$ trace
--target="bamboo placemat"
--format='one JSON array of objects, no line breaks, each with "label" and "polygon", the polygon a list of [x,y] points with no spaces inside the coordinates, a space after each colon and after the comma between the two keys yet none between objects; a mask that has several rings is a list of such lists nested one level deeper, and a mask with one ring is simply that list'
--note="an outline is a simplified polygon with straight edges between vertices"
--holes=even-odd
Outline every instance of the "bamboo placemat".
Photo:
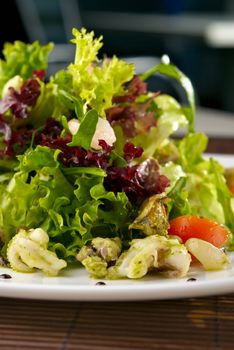
[{"label": "bamboo placemat", "polygon": [[207,349],[234,349],[234,295],[196,299],[123,303],[91,303],[34,301],[10,299],[0,299],[1,316],[0,321],[0,349],[61,349],[97,350],[162,349],[200,350]]}]

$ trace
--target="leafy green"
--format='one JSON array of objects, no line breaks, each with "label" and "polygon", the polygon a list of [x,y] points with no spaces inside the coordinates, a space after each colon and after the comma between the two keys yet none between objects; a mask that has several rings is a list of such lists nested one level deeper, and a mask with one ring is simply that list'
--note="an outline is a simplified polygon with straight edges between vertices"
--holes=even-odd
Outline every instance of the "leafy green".
[{"label": "leafy green", "polygon": [[33,228],[45,225],[46,229],[51,221],[50,214],[59,201],[65,197],[68,201],[72,201],[73,188],[63,175],[59,168],[59,164],[55,157],[56,152],[46,147],[38,146],[35,150],[31,150],[23,155],[19,157],[20,162],[19,171],[15,173],[2,195],[2,199],[0,207],[0,226],[4,233],[4,243],[8,243],[9,239],[14,235],[17,227],[25,226]]},{"label": "leafy green", "polygon": [[168,162],[164,165],[161,166],[160,169],[161,174],[165,175],[170,181],[170,185],[166,190],[167,193],[173,188],[176,183],[180,178],[185,176],[185,173],[181,166],[182,165],[175,164],[175,163],[171,161],[169,162]]},{"label": "leafy green", "polygon": [[[234,212],[232,206],[233,195],[231,193],[227,186],[225,179],[223,175],[222,169],[220,169],[220,164],[216,161],[213,159],[210,160],[211,166],[211,170],[214,175],[214,180],[217,191],[217,195],[220,202],[224,211],[225,223],[229,228],[233,233],[234,231]],[[233,236],[232,234],[231,247],[233,249],[234,249],[234,245]]]},{"label": "leafy green", "polygon": [[87,32],[85,28],[82,28],[80,32],[79,30],[74,28],[72,32],[75,38],[70,41],[76,45],[75,62],[76,65],[80,65],[80,67],[84,68],[88,68],[91,62],[92,63],[98,61],[98,60],[97,56],[100,49],[103,45],[102,40],[102,36],[99,37],[94,39],[94,33],[93,31],[89,33]]},{"label": "leafy green", "polygon": [[210,168],[210,163],[209,168],[207,172],[198,172],[188,173],[187,177],[186,190],[188,194],[188,199],[191,209],[192,214],[207,217],[212,219],[222,224],[225,224],[224,208],[219,200],[214,175]]},{"label": "leafy green", "polygon": [[104,59],[100,65],[96,65],[98,52],[102,45],[102,37],[94,40],[94,32],[88,33],[84,28],[79,31],[74,29],[72,34],[76,37],[72,41],[76,46],[75,63],[68,66],[68,72],[73,76],[73,89],[76,95],[81,97],[81,99],[85,101],[85,105],[95,109],[101,116],[105,116],[105,109],[106,109],[112,106],[112,99],[115,94],[124,94],[124,89],[123,84],[131,80],[134,73],[134,69],[133,65],[127,63],[122,60],[120,60],[115,56],[111,59]]},{"label": "leafy green", "polygon": [[131,219],[131,206],[125,192],[116,194],[105,190],[103,183],[106,174],[104,170],[96,168],[62,168],[58,160],[59,152],[44,146],[38,146],[34,149],[30,149],[24,154],[18,157],[20,162],[18,170],[13,176],[5,174],[0,179],[0,187],[2,191],[0,205],[0,227],[3,232],[5,245],[2,252],[5,253],[8,242],[16,233],[17,228],[24,227],[33,228],[40,227],[49,233],[49,248],[66,260],[74,259],[77,252],[84,244],[95,236],[123,235],[126,230]]},{"label": "leafy green", "polygon": [[58,167],[59,165],[55,157],[54,156],[54,152],[48,148],[46,147],[41,146],[37,146],[36,150],[30,149],[23,154],[24,155],[19,155],[18,158],[20,162],[19,169],[23,172],[29,172],[39,170],[45,166],[48,167]]},{"label": "leafy green", "polygon": [[174,98],[170,96],[166,95],[160,95],[155,98],[156,103],[160,111],[160,116],[157,121],[157,126],[151,128],[147,136],[140,134],[136,136],[133,140],[134,144],[139,145],[144,145],[144,152],[143,157],[146,158],[153,156],[156,150],[168,143],[168,137],[180,128],[186,126],[187,122],[186,118],[180,106]]},{"label": "leafy green", "polygon": [[57,99],[56,101],[57,94],[56,90],[55,85],[50,82],[49,83],[45,83],[41,81],[40,82],[41,91],[36,103],[34,107],[29,111],[29,115],[27,119],[27,124],[32,125],[36,128],[40,127],[41,126],[45,123],[46,119],[52,116],[56,107]]},{"label": "leafy green", "polygon": [[88,174],[97,176],[104,177],[106,176],[106,172],[102,169],[101,168],[89,167],[71,167],[69,168],[64,168],[62,169],[64,174],[67,175],[73,175],[84,174]]},{"label": "leafy green", "polygon": [[192,169],[197,166],[200,162],[204,161],[203,156],[202,156],[204,151],[205,151],[207,146],[208,140],[206,135],[202,133],[198,133],[194,134],[190,134],[183,138],[179,143],[178,149],[180,154],[180,162],[184,170],[187,171],[192,172]]},{"label": "leafy green", "polygon": [[103,177],[87,174],[79,174],[76,179],[75,184],[77,188],[74,192],[78,202],[75,217],[72,223],[76,226],[78,231],[82,232],[83,239],[86,241],[92,238],[92,234],[98,233],[102,236],[110,236],[125,228],[130,219],[131,207],[126,194],[123,192],[115,194],[111,192],[106,191],[103,185]]},{"label": "leafy green", "polygon": [[17,167],[18,163],[18,161],[14,159],[0,159],[0,170],[1,172],[8,171],[12,171]]},{"label": "leafy green", "polygon": [[188,215],[192,212],[191,211],[190,205],[188,199],[188,193],[185,189],[186,181],[186,177],[182,177],[180,178],[179,178],[174,186],[168,194],[168,196],[171,200],[168,205],[169,216],[171,220],[172,219],[178,216],[184,215]]},{"label": "leafy green", "polygon": [[232,196],[227,187],[223,174],[223,169],[218,163],[211,159],[206,161],[203,157],[202,154],[206,147],[207,143],[207,139],[205,135],[201,133],[187,135],[178,143],[179,156],[178,163],[181,165],[184,172],[184,177],[179,179],[179,180],[167,195],[172,199],[170,206],[170,215],[171,217],[188,214],[197,215],[207,217],[227,226],[233,231],[233,226],[234,214],[231,207],[231,200]]},{"label": "leafy green", "polygon": [[180,83],[184,90],[186,94],[189,106],[189,108],[184,108],[183,111],[186,116],[189,123],[189,130],[190,132],[194,132],[195,109],[195,99],[193,87],[189,78],[183,73],[174,65],[170,63],[168,56],[163,56],[162,59],[161,63],[141,75],[141,78],[143,81],[146,80],[152,75],[156,73],[175,79]]},{"label": "leafy green", "polygon": [[27,79],[31,77],[34,70],[47,69],[47,64],[48,56],[51,51],[53,47],[52,43],[45,45],[41,45],[36,41],[31,44],[26,44],[20,41],[16,41],[13,43],[5,43],[3,51],[4,60],[0,60],[0,92],[2,92],[3,87],[8,80],[16,75],[20,75],[23,79]]},{"label": "leafy green", "polygon": [[72,141],[67,145],[72,146],[80,146],[84,148],[85,149],[89,149],[91,144],[92,139],[96,130],[96,126],[98,121],[98,115],[96,111],[97,110],[92,109],[87,112],[81,121],[79,128],[75,135],[73,135]]},{"label": "leafy green", "polygon": [[[66,115],[66,117],[68,117],[73,114],[71,112],[75,112],[76,117],[81,120],[83,118],[84,114],[84,103],[79,96],[75,96],[73,92],[72,91],[72,87],[68,85],[69,86],[61,86],[59,81],[58,81],[51,79],[51,81],[55,87],[56,91],[55,97],[56,96],[55,104],[53,112],[52,117],[58,120],[60,120],[60,119],[62,115]],[[60,72],[64,74],[66,73],[64,72]]]}]

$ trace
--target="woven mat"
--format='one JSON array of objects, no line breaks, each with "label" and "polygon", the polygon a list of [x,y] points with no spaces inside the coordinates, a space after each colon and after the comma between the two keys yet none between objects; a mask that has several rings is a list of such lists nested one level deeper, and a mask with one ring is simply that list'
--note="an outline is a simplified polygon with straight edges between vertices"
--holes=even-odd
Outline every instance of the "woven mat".
[{"label": "woven mat", "polygon": [[195,299],[146,302],[118,303],[86,303],[66,302],[34,301],[7,299],[0,299],[1,316],[0,321],[0,349],[63,349],[95,350],[140,349],[144,350],[151,349],[188,349],[192,350],[211,349],[234,349],[234,295]]}]

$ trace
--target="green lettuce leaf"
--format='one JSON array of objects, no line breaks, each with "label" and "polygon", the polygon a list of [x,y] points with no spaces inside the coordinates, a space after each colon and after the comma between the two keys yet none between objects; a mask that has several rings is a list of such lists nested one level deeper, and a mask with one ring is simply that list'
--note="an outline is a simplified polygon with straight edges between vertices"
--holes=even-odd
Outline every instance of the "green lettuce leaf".
[{"label": "green lettuce leaf", "polygon": [[[224,211],[225,223],[232,233],[234,233],[234,212],[232,204],[233,198],[233,196],[227,186],[226,181],[223,175],[223,169],[221,168],[219,163],[213,159],[211,159],[210,162],[211,166],[211,170],[214,175],[214,180],[216,187],[217,191],[217,195],[220,202]],[[231,247],[232,251],[234,249],[234,245],[233,234],[230,241]]]},{"label": "green lettuce leaf", "polygon": [[131,206],[125,193],[117,193],[117,196],[112,192],[106,191],[103,185],[104,177],[92,175],[87,173],[78,175],[75,182],[77,188],[74,192],[77,199],[76,215],[72,221],[72,226],[77,229],[81,233],[84,244],[93,237],[98,235],[104,237],[116,236],[116,233],[123,233],[127,228],[131,219],[130,215],[131,211]]},{"label": "green lettuce leaf", "polygon": [[189,130],[190,132],[194,132],[195,110],[195,101],[194,90],[191,82],[189,78],[174,65],[170,63],[169,57],[167,56],[163,56],[160,64],[159,64],[141,75],[141,78],[143,81],[146,80],[152,75],[156,73],[172,78],[178,81],[184,90],[186,94],[189,106],[184,108],[183,111],[186,116],[189,123]]},{"label": "green lettuce leaf", "polygon": [[59,152],[44,146],[38,146],[34,149],[30,149],[22,155],[18,156],[19,162],[18,170],[12,177],[12,173],[6,173],[0,176],[0,187],[2,191],[0,197],[0,228],[3,233],[5,244],[2,251],[4,255],[9,240],[16,234],[18,228],[23,227],[33,228],[40,227],[48,233],[50,238],[49,249],[54,251],[62,258],[69,260],[74,259],[79,249],[95,236],[120,236],[126,233],[131,219],[132,208],[125,193],[116,194],[106,191],[103,184],[106,174],[104,170],[96,168],[62,168],[58,158]]},{"label": "green lettuce leaf", "polygon": [[100,49],[103,45],[102,40],[103,37],[101,36],[98,38],[94,38],[94,33],[93,31],[88,33],[85,28],[82,28],[80,32],[79,30],[74,28],[72,32],[75,38],[70,41],[76,45],[75,62],[75,64],[78,65],[83,68],[88,68],[92,62],[97,62],[98,60],[97,56]]},{"label": "green lettuce leaf", "polygon": [[140,146],[143,145],[144,149],[143,157],[147,158],[154,155],[155,152],[169,142],[168,137],[179,129],[187,125],[187,120],[180,105],[173,97],[166,95],[160,95],[155,98],[156,103],[160,111],[160,116],[157,121],[157,126],[151,128],[147,136],[140,134],[133,138],[132,140],[135,144]]},{"label": "green lettuce leaf", "polygon": [[225,214],[223,206],[219,198],[214,175],[210,171],[207,173],[187,173],[186,177],[181,177],[176,183],[175,185],[168,194],[168,197],[172,200],[169,204],[169,209],[170,213],[169,215],[170,219],[178,216],[185,215],[193,215],[206,217],[215,220],[221,224],[225,224],[229,226],[225,218]]},{"label": "green lettuce leaf", "polygon": [[80,146],[84,148],[85,149],[89,149],[95,132],[96,131],[96,127],[98,120],[98,113],[93,109],[87,112],[81,121],[79,128],[75,135],[73,135],[72,141],[67,145],[72,146]]},{"label": "green lettuce leaf", "polygon": [[2,198],[0,208],[0,226],[4,233],[4,243],[7,244],[9,240],[16,232],[17,228],[24,226],[31,228],[39,227],[39,226],[47,228],[50,226],[53,220],[50,215],[50,211],[57,205],[58,200],[65,197],[67,202],[72,200],[73,192],[73,187],[66,179],[59,168],[59,164],[55,157],[56,152],[46,147],[38,146],[35,150],[31,150],[23,155],[19,157],[20,162],[19,171],[15,173],[2,194]]},{"label": "green lettuce leaf", "polygon": [[7,81],[16,75],[20,75],[24,79],[32,78],[33,70],[46,69],[48,64],[48,56],[51,51],[53,47],[52,43],[45,45],[41,45],[36,41],[31,44],[26,44],[20,41],[16,41],[13,43],[5,43],[3,51],[4,60],[0,60],[0,94],[3,87]]},{"label": "green lettuce leaf", "polygon": [[117,59],[115,56],[111,59],[104,59],[100,65],[95,64],[98,60],[97,56],[98,52],[102,45],[102,37],[94,40],[94,32],[87,33],[85,29],[81,29],[81,31],[74,29],[72,34],[76,37],[72,41],[76,46],[75,63],[68,66],[68,72],[73,76],[73,90],[77,96],[79,96],[85,101],[85,105],[95,109],[101,116],[105,116],[105,109],[106,109],[112,106],[112,99],[114,95],[123,93],[124,91],[123,84],[131,80],[134,73],[134,69],[133,65],[127,63],[122,60]]},{"label": "green lettuce leaf", "polygon": [[53,113],[52,115],[55,119],[60,120],[62,115],[64,115],[67,117],[71,116],[74,111],[77,119],[82,119],[84,115],[84,103],[80,96],[74,94],[73,88],[73,78],[71,73],[66,70],[61,70],[54,76],[56,77],[51,77],[50,82],[55,88],[55,94],[56,98]]},{"label": "green lettuce leaf", "polygon": [[[7,159],[0,159],[0,171],[1,173],[4,172],[14,171],[17,167],[18,165],[18,161],[14,159],[9,159],[5,158]],[[1,145],[1,141],[0,143]]]},{"label": "green lettuce leaf", "polygon": [[168,194],[172,201],[170,205],[170,216],[173,217],[180,215],[190,214],[207,217],[227,226],[234,233],[234,215],[231,204],[232,200],[232,196],[227,187],[223,174],[223,167],[216,161],[212,159],[206,160],[204,159],[202,154],[206,147],[207,143],[207,139],[205,135],[201,133],[188,135],[178,143],[179,156],[178,163],[182,168],[185,176],[180,178]]},{"label": "green lettuce leaf", "polygon": [[187,180],[185,188],[188,194],[188,199],[191,209],[191,213],[194,215],[202,216],[210,218],[222,224],[226,223],[224,212],[224,209],[221,202],[219,200],[216,184],[215,177],[211,170],[209,162],[209,167],[207,172],[205,171],[203,172],[197,171],[197,173],[187,173]]},{"label": "green lettuce leaf", "polygon": [[170,185],[166,190],[167,193],[174,187],[177,181],[181,178],[186,176],[186,175],[181,166],[182,165],[175,164],[174,162],[170,161],[165,164],[160,166],[160,172],[161,174],[166,176],[170,181]]},{"label": "green lettuce leaf", "polygon": [[180,156],[180,162],[184,170],[187,171],[192,172],[192,169],[197,166],[200,162],[204,162],[203,153],[206,149],[208,141],[208,139],[206,135],[202,133],[198,133],[194,134],[190,134],[183,138],[179,143],[178,148]]},{"label": "green lettuce leaf", "polygon": [[[47,83],[40,81],[41,91],[36,103],[29,112],[29,115],[27,119],[27,124],[32,125],[33,125],[33,127],[37,128],[41,126],[45,123],[46,119],[53,116],[55,109],[57,105],[57,95],[56,86],[52,83],[51,82]],[[60,116],[60,111],[59,114]]]},{"label": "green lettuce leaf", "polygon": [[188,193],[185,189],[187,179],[185,178],[187,177],[182,177],[177,180],[177,181],[171,190],[169,191],[168,196],[171,200],[168,204],[168,208],[169,216],[170,220],[176,217],[184,215],[188,215],[191,214],[191,209],[190,204],[188,200]]}]

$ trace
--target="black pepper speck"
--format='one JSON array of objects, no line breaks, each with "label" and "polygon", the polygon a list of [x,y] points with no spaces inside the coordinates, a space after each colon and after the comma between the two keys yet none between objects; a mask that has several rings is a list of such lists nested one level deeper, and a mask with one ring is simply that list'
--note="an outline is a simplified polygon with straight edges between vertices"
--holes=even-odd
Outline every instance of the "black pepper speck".
[{"label": "black pepper speck", "polygon": [[193,282],[198,280],[195,278],[190,278],[186,281],[189,282]]},{"label": "black pepper speck", "polygon": [[100,281],[95,284],[96,285],[106,285],[106,283],[101,281]]},{"label": "black pepper speck", "polygon": [[13,277],[11,275],[7,274],[0,274],[0,279],[10,279]]}]

